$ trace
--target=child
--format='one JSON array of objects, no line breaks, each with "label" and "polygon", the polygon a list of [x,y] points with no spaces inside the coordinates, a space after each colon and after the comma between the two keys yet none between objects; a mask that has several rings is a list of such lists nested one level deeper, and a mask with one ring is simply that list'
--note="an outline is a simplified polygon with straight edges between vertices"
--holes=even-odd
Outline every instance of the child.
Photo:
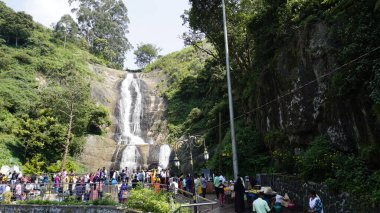
[{"label": "child", "polygon": [[222,181],[223,180],[219,180],[218,190],[219,192],[219,201],[222,208],[224,206],[225,198],[224,190],[225,186]]}]

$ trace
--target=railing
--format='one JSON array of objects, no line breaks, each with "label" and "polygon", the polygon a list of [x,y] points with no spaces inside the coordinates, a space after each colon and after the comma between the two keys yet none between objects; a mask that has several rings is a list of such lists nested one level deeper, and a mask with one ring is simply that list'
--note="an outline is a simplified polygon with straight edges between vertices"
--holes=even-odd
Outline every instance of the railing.
[{"label": "railing", "polygon": [[[106,198],[111,199],[118,203],[119,199],[119,191],[120,183],[115,185],[109,184],[104,184],[103,182],[89,183],[61,183],[57,184],[51,182],[47,183],[29,183],[23,184],[19,183],[13,184],[0,184],[0,201],[3,197],[1,192],[5,193],[7,187],[12,194],[12,201],[21,200],[46,200],[62,202],[66,200],[67,198],[72,197],[80,201],[86,202]],[[208,199],[180,189],[171,187],[167,184],[149,183],[145,183],[141,185],[145,188],[150,188],[159,192],[172,192],[171,203],[173,207],[173,213],[186,212],[211,212],[217,208],[218,203]],[[180,202],[180,207],[174,209],[178,204]],[[129,185],[128,189],[132,188]]]},{"label": "railing", "polygon": [[200,212],[198,213],[205,212],[210,212],[214,211],[217,207],[218,206],[218,202],[212,201],[197,194],[193,195],[195,194],[188,192],[181,189],[178,189],[178,193],[179,192],[176,196],[177,202],[180,202],[182,199],[182,202],[187,202],[182,204],[178,208],[173,211],[173,213],[178,213],[183,212],[184,208],[186,212]]},{"label": "railing", "polygon": [[92,200],[101,199],[106,196],[110,196],[113,200],[118,201],[118,194],[119,190],[118,185],[110,185],[98,182],[96,183],[88,183],[84,184],[80,183],[61,183],[57,184],[53,183],[29,183],[23,184],[19,183],[13,184],[0,184],[0,195],[6,192],[7,188],[12,194],[12,200],[34,200],[36,199],[43,200],[62,201],[71,196],[73,196],[79,201],[88,201]]}]

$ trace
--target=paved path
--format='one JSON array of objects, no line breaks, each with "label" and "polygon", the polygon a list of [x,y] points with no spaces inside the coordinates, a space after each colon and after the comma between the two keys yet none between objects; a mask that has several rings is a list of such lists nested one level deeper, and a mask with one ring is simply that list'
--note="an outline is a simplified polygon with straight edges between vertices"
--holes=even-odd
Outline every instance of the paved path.
[{"label": "paved path", "polygon": [[[219,213],[235,213],[233,200],[231,200],[227,198],[224,206],[222,207],[218,204],[212,205],[205,207],[201,207],[200,212]],[[192,203],[192,199],[191,197],[187,197],[181,194],[178,194],[176,198],[177,202],[184,203]],[[219,203],[217,199],[216,198],[215,194],[207,194],[206,197],[209,201],[199,201],[202,202],[206,202],[213,201]],[[298,213],[303,211],[290,210],[286,208],[282,208],[281,213]],[[246,202],[246,211],[243,213],[254,213],[250,207],[249,209]],[[193,208],[192,207],[188,209],[192,212]],[[270,211],[274,213],[274,210]]]},{"label": "paved path", "polygon": [[[217,209],[214,210],[209,212],[222,213],[235,213],[234,204],[233,200],[230,200],[226,199],[226,203],[225,203],[224,207],[219,207],[221,206],[217,205]],[[303,211],[293,211],[286,208],[282,208],[281,213],[300,213]],[[208,194],[206,197],[207,199],[218,202],[216,198],[215,194]],[[246,204],[246,211],[243,213],[254,213],[251,208],[249,210],[247,207],[247,202]],[[273,210],[270,212],[274,212],[274,210]]]}]

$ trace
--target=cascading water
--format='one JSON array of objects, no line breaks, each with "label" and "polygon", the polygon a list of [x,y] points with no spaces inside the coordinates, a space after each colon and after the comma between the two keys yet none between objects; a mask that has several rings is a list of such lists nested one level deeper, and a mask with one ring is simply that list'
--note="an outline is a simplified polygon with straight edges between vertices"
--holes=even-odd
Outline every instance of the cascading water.
[{"label": "cascading water", "polygon": [[118,143],[121,145],[126,145],[126,146],[123,152],[120,164],[120,168],[125,168],[126,166],[129,168],[134,168],[136,169],[139,165],[139,159],[141,155],[136,145],[140,145],[145,144],[144,140],[141,136],[141,124],[140,126],[142,115],[142,96],[140,86],[140,79],[136,78],[136,75],[132,73],[128,73],[123,81],[121,85],[121,96],[119,105],[120,107],[120,124],[119,122],[121,133]]},{"label": "cascading water", "polygon": [[162,169],[167,169],[169,163],[169,159],[171,152],[171,147],[170,149],[169,145],[165,144],[160,147],[159,158],[159,167]]},{"label": "cascading water", "polygon": [[135,77],[134,73],[128,73],[125,79],[122,83],[121,88],[121,97],[120,102],[121,118],[120,120],[121,136],[118,143],[129,145],[133,145],[144,144],[144,140],[140,137],[141,133],[141,126],[140,126],[142,115],[142,96],[139,84],[139,79]]},{"label": "cascading water", "polygon": [[[136,169],[147,166],[149,164],[158,163],[159,168],[164,169],[168,167],[171,150],[168,144],[159,147],[159,154],[158,154],[157,146],[150,146],[154,144],[153,140],[145,135],[146,129],[142,130],[140,125],[143,121],[144,107],[144,102],[146,102],[142,93],[142,85],[144,82],[140,79],[138,74],[131,73],[127,73],[126,77],[121,84],[119,106],[120,113],[119,124],[120,133],[118,139],[118,148],[116,152],[117,157],[120,151],[121,155],[119,165],[120,169],[127,167],[130,169]],[[154,102],[150,99],[151,104],[146,106],[148,108],[153,108]],[[152,154],[154,156],[150,162],[145,160]],[[157,147],[151,150],[149,147]],[[145,122],[143,126],[148,126]]]}]

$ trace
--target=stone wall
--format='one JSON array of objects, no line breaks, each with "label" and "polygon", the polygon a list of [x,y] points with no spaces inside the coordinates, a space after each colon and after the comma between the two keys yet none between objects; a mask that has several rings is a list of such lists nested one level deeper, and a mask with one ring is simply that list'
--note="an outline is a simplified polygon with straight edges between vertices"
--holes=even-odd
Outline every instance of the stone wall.
[{"label": "stone wall", "polygon": [[260,185],[265,186],[271,186],[274,191],[281,195],[288,193],[289,197],[296,205],[298,211],[303,212],[307,212],[309,203],[308,196],[308,192],[311,190],[315,190],[317,194],[321,199],[324,206],[324,213],[342,213],[361,212],[365,212],[369,213],[374,212],[378,212],[373,208],[372,208],[365,203],[361,204],[354,204],[355,198],[350,196],[348,193],[343,193],[335,195],[329,191],[327,186],[323,184],[319,184],[310,182],[305,182],[293,176],[289,176],[274,174],[258,174],[257,179]]},{"label": "stone wall", "polygon": [[0,205],[0,213],[36,213],[72,213],[138,213],[138,211],[130,210],[123,208],[119,208],[111,206],[64,206],[42,205]]}]

